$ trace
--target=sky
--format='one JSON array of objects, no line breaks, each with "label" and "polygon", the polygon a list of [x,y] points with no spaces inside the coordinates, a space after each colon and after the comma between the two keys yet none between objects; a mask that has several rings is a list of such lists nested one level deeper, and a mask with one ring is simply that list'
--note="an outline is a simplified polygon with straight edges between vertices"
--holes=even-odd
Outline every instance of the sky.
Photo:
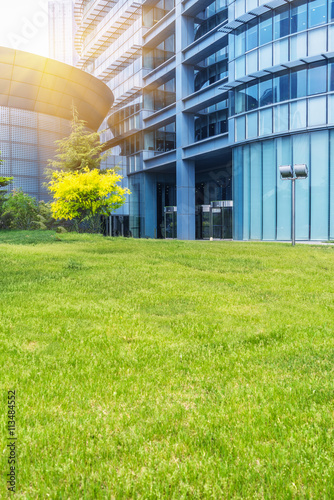
[{"label": "sky", "polygon": [[44,56],[48,56],[48,21],[47,10],[48,0],[0,0],[0,45],[12,48],[35,53]]}]

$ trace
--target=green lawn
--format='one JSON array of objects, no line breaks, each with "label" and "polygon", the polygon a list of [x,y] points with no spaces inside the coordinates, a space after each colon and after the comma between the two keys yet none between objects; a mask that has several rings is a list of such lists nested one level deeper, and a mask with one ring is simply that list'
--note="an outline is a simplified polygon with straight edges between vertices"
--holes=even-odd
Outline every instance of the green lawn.
[{"label": "green lawn", "polygon": [[57,235],[51,232],[1,232],[0,236],[0,355],[2,400],[1,421],[2,448],[0,498],[6,498],[7,450],[7,391],[15,388],[17,403],[17,498],[32,499],[259,499],[334,499],[334,247],[327,246],[226,242],[195,242],[116,239],[74,234]]}]

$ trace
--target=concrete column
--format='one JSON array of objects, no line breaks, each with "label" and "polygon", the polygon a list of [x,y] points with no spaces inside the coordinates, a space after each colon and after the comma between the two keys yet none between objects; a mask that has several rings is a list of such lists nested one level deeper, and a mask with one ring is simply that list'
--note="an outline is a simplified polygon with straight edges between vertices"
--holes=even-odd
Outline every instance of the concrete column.
[{"label": "concrete column", "polygon": [[156,238],[157,209],[156,177],[154,174],[144,173],[144,193],[143,193],[145,201],[143,205],[144,207],[144,232],[142,236],[150,238]]},{"label": "concrete column", "polygon": [[183,159],[183,147],[194,142],[194,117],[185,113],[182,99],[194,91],[194,71],[192,66],[188,66],[183,63],[183,58],[182,49],[193,41],[193,33],[194,27],[192,19],[182,15],[182,5],[181,0],[176,0],[175,44],[176,64],[176,175],[177,213],[177,236],[179,239],[190,240],[195,239],[195,165],[193,161]]}]

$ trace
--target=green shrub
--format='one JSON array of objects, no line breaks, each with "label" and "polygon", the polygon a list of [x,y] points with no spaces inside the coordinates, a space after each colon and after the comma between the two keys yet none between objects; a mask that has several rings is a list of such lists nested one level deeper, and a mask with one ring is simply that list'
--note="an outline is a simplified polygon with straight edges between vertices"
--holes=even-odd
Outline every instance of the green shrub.
[{"label": "green shrub", "polygon": [[11,220],[10,225],[10,229],[15,229],[28,230],[36,228],[36,222],[39,214],[38,209],[38,204],[36,199],[23,192],[22,189],[14,189],[9,195],[3,205],[3,216],[4,216]]},{"label": "green shrub", "polygon": [[16,189],[7,195],[2,205],[2,210],[0,213],[0,229],[33,230],[46,230],[53,229],[56,223],[52,216],[50,204],[43,201],[38,202],[35,198],[23,192],[22,189]]}]

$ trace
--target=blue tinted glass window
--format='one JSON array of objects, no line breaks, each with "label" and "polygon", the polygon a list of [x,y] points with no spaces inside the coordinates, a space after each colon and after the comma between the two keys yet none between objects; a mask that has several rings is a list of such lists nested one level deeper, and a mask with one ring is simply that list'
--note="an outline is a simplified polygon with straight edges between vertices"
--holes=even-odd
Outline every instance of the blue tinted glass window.
[{"label": "blue tinted glass window", "polygon": [[257,19],[254,19],[247,24],[246,41],[246,49],[247,51],[252,49],[258,46],[258,26]]},{"label": "blue tinted glass window", "polygon": [[329,22],[334,20],[334,0],[329,0],[328,3],[329,10],[328,13],[328,20]]},{"label": "blue tinted glass window", "polygon": [[272,41],[272,19],[271,14],[267,15],[262,16],[261,19],[259,26],[259,39],[260,45],[262,45],[271,41]]},{"label": "blue tinted glass window", "polygon": [[248,84],[248,85],[246,89],[246,110],[249,111],[257,108],[258,106],[258,85],[256,84]]},{"label": "blue tinted glass window", "polygon": [[292,3],[291,7],[290,28],[290,33],[295,33],[307,29],[307,3],[303,0],[299,0]]},{"label": "blue tinted glass window", "polygon": [[233,116],[235,113],[235,99],[234,101],[235,92],[233,91],[229,91],[228,96],[229,94],[229,100],[228,98],[230,112],[230,116]]},{"label": "blue tinted glass window", "polygon": [[236,114],[241,113],[245,111],[245,88],[246,87],[242,86],[238,88],[238,89],[235,93],[235,112]]},{"label": "blue tinted glass window", "polygon": [[235,46],[235,57],[237,57],[245,53],[245,28],[243,27],[236,29]]},{"label": "blue tinted glass window", "polygon": [[330,91],[334,91],[334,63],[330,63],[328,66],[328,90]]},{"label": "blue tinted glass window", "polygon": [[289,21],[290,23],[289,14],[289,6],[285,6],[280,8],[275,11],[274,22],[274,39],[276,39],[280,38],[289,34]]},{"label": "blue tinted glass window", "polygon": [[291,73],[290,78],[290,93],[291,99],[296,98],[302,97],[306,96],[307,78],[307,74],[306,70],[303,70],[299,71],[295,71]]},{"label": "blue tinted glass window", "polygon": [[326,75],[327,71],[327,67],[324,65],[315,64],[309,66],[308,73],[308,95],[312,95],[321,93],[326,92],[327,80]]},{"label": "blue tinted glass window", "polygon": [[265,106],[273,103],[273,93],[272,82],[272,78],[270,77],[260,81],[259,86],[259,98],[260,106]]},{"label": "blue tinted glass window", "polygon": [[311,27],[319,25],[327,22],[327,1],[325,0],[312,0],[308,2],[309,20],[309,27]]},{"label": "blue tinted glass window", "polygon": [[289,99],[289,74],[284,74],[273,79],[273,92],[274,102],[279,102],[284,101]]}]

